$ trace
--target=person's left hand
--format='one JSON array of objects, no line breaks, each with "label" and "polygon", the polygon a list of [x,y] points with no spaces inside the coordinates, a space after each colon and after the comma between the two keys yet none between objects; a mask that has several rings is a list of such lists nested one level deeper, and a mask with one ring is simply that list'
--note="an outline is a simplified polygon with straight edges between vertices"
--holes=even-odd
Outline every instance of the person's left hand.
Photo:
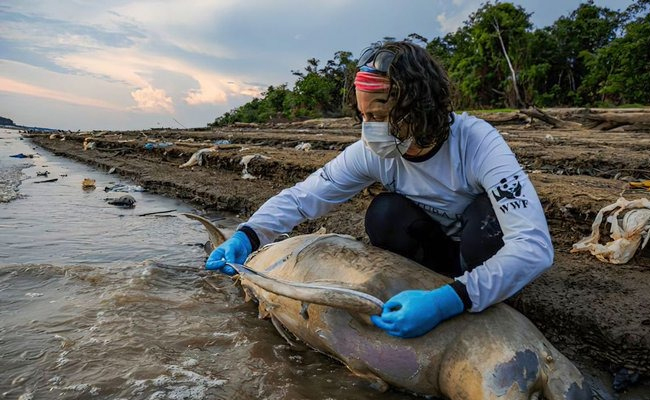
[{"label": "person's left hand", "polygon": [[405,338],[411,338],[423,335],[431,330],[441,322],[463,312],[464,308],[463,302],[451,286],[446,285],[432,291],[416,290],[408,290],[401,292],[394,296],[384,304],[382,315],[371,315],[372,322],[378,327],[386,331],[390,335]]}]

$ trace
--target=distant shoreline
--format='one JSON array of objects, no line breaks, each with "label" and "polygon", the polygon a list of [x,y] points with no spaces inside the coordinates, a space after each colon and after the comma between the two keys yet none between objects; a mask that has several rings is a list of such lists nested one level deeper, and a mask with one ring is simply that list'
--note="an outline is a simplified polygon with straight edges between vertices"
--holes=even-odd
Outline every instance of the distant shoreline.
[{"label": "distant shoreline", "polygon": [[51,132],[59,131],[58,129],[48,128],[34,127],[30,127],[18,125],[0,125],[0,129],[20,130],[31,131],[48,132],[53,131]]}]

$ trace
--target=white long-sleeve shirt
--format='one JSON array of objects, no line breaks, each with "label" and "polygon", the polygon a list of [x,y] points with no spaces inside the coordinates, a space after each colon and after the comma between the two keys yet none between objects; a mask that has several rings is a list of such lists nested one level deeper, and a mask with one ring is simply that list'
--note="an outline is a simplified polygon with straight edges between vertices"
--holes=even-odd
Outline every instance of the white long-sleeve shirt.
[{"label": "white long-sleeve shirt", "polygon": [[469,311],[478,312],[511,296],[550,267],[553,261],[553,250],[547,224],[541,204],[533,186],[500,133],[486,121],[464,114],[455,116],[448,139],[434,156],[418,163],[401,158],[380,158],[358,141],[349,146],[336,157],[303,181],[281,192],[263,204],[244,225],[254,230],[262,245],[271,242],[280,234],[290,232],[298,223],[325,215],[337,204],[344,202],[374,182],[379,182],[389,191],[398,193],[412,200],[440,223],[448,236],[457,241],[461,227],[460,216],[468,205],[480,194],[487,192],[502,229],[504,245],[496,254],[479,266],[455,279],[464,284],[472,304]]}]

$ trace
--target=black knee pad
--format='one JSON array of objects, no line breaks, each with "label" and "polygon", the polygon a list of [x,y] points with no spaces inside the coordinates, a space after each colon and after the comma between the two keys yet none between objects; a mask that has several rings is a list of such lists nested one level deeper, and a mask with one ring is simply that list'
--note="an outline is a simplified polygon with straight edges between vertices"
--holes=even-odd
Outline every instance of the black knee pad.
[{"label": "black knee pad", "polygon": [[384,248],[405,256],[409,253],[415,252],[419,243],[412,238],[408,233],[410,225],[415,221],[421,220],[426,217],[426,213],[404,196],[394,193],[381,193],[374,198],[369,207],[366,213],[365,220],[365,228],[371,243],[376,246]]},{"label": "black knee pad", "polygon": [[450,276],[456,276],[459,269],[459,257],[458,246],[446,236],[439,223],[435,221],[423,210],[408,198],[396,193],[381,193],[373,199],[366,213],[365,222],[366,232],[372,244],[411,259],[425,266]]},{"label": "black knee pad", "polygon": [[462,215],[463,228],[460,237],[460,251],[467,268],[471,269],[481,264],[495,254],[504,244],[502,239],[503,235],[501,228],[493,208],[488,197],[484,194],[477,197],[464,211]]}]

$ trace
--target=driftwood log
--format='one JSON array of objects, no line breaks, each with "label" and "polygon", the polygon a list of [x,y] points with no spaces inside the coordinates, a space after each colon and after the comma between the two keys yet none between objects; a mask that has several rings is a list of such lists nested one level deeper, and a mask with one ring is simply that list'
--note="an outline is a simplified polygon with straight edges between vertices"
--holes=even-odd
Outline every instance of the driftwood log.
[{"label": "driftwood log", "polygon": [[534,119],[542,121],[556,128],[566,129],[624,130],[629,131],[650,131],[650,108],[646,109],[642,108],[626,109],[550,109],[543,111],[535,107],[519,110],[520,113]]},{"label": "driftwood log", "polygon": [[494,125],[505,124],[522,124],[530,122],[530,118],[524,114],[520,112],[516,111],[504,112],[488,112],[473,112],[476,116]]},{"label": "driftwood log", "polygon": [[585,113],[582,117],[588,121],[592,121],[593,129],[605,130],[609,130],[621,127],[626,127],[630,130],[640,130],[634,128],[646,128],[650,127],[650,112],[591,112]]},{"label": "driftwood log", "polygon": [[535,118],[553,126],[554,128],[575,129],[582,129],[583,125],[577,122],[570,121],[566,121],[552,116],[534,107],[526,109],[521,109],[520,112],[532,118]]}]

